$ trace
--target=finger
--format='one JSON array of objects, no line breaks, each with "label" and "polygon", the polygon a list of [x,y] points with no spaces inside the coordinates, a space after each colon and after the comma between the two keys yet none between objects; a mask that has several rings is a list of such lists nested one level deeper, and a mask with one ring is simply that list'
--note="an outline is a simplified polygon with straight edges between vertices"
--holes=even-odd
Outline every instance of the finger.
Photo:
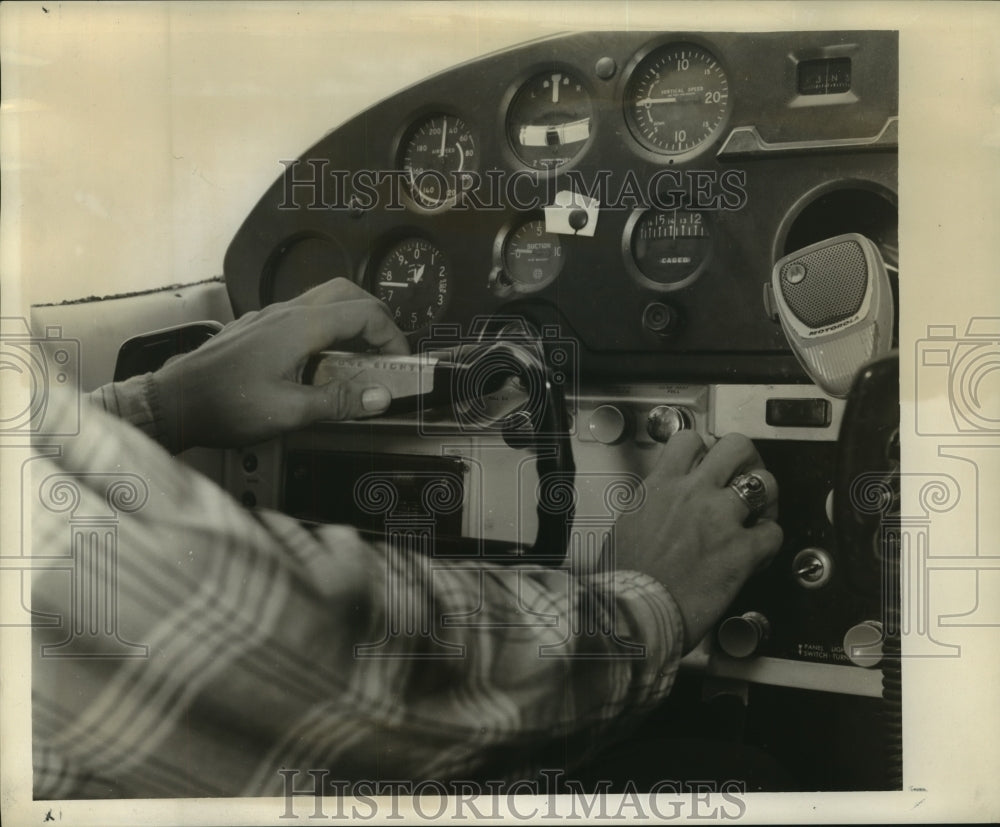
[{"label": "finger", "polygon": [[702,437],[694,430],[683,430],[670,437],[655,468],[650,476],[669,478],[680,477],[689,473],[700,462],[706,451],[706,447]]},{"label": "finger", "polygon": [[703,475],[717,487],[726,486],[735,475],[748,470],[764,467],[763,462],[752,441],[742,434],[731,433],[722,437],[707,453],[698,467],[698,473]]},{"label": "finger", "polygon": [[[409,346],[404,335],[395,324],[381,303],[369,297],[315,307],[288,308],[285,312],[291,316],[285,329],[298,339],[300,357],[315,353],[336,343],[357,337],[384,353],[402,355],[409,354]],[[286,324],[283,318],[280,323]]]},{"label": "finger", "polygon": [[741,524],[752,518],[756,520],[767,519],[777,519],[779,486],[776,478],[763,467],[752,469],[752,473],[764,483],[766,495],[766,505],[756,514],[752,513],[748,505],[732,487],[728,485],[720,492],[720,500],[725,503],[723,507],[729,515],[738,520]]},{"label": "finger", "polygon": [[348,278],[338,277],[311,288],[297,296],[285,301],[268,304],[260,309],[259,314],[269,316],[291,308],[302,307],[318,307],[338,302],[362,299],[374,299],[374,297]]},{"label": "finger", "polygon": [[297,422],[291,423],[292,428],[302,427],[323,420],[339,421],[373,416],[382,413],[391,402],[391,393],[385,386],[358,381],[332,382],[318,386],[305,386],[290,383],[297,403],[292,405],[296,413]]},{"label": "finger", "polygon": [[352,281],[346,278],[341,277],[332,279],[314,287],[284,304],[291,306],[316,306],[357,299],[374,298],[374,297]]}]

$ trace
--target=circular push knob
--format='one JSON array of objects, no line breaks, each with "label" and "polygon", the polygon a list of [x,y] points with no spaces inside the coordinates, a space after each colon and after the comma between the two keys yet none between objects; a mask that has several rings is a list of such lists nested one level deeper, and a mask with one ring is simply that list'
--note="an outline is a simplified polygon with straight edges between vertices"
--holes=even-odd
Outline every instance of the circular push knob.
[{"label": "circular push knob", "polygon": [[588,426],[591,434],[596,441],[609,445],[614,444],[621,440],[625,435],[627,423],[624,413],[613,405],[600,405],[591,415]]},{"label": "circular push knob", "polygon": [[569,215],[568,222],[571,228],[577,232],[585,228],[589,222],[589,217],[585,209],[573,209]]},{"label": "circular push knob", "polygon": [[614,77],[617,70],[617,65],[615,60],[610,57],[607,56],[599,58],[595,65],[595,74],[603,80],[609,80]]},{"label": "circular push knob", "polygon": [[851,627],[846,633],[843,640],[843,646],[845,654],[855,665],[868,668],[878,665],[882,658],[883,652],[882,648],[883,632],[882,624],[877,621],[864,621]]},{"label": "circular push knob", "polygon": [[719,644],[723,651],[732,657],[739,658],[748,657],[756,653],[761,644],[767,640],[770,634],[770,624],[766,617],[757,612],[747,612],[739,616],[733,616],[726,619],[719,628],[718,633]]},{"label": "circular push knob", "polygon": [[660,302],[651,302],[644,309],[642,316],[643,326],[650,331],[661,336],[667,336],[674,332],[677,322],[677,313],[671,306]]},{"label": "circular push knob", "polygon": [[661,405],[654,408],[647,417],[646,429],[650,437],[659,442],[666,442],[677,432],[691,427],[690,416],[684,408],[668,405]]}]

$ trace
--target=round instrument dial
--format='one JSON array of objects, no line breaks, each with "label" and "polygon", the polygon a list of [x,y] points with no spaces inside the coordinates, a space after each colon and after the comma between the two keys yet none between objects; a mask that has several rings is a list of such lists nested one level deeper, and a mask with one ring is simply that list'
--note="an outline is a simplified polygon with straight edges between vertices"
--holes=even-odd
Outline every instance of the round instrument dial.
[{"label": "round instrument dial", "polygon": [[410,131],[403,145],[401,159],[411,197],[421,206],[432,210],[454,202],[456,198],[458,176],[463,172],[474,169],[477,161],[475,141],[470,130],[460,118],[445,114],[437,114],[428,117],[417,123]]},{"label": "round instrument dial", "polygon": [[648,149],[659,154],[677,155],[689,152],[707,141],[719,131],[728,113],[729,101],[728,79],[718,60],[706,48],[688,43],[668,45],[655,50],[640,61],[630,76],[625,92],[625,115],[630,129],[637,140]]},{"label": "round instrument dial", "polygon": [[539,73],[526,82],[518,91],[510,106],[507,122],[508,138],[515,153],[521,162],[530,167],[543,170],[556,169],[577,157],[586,146],[592,130],[593,106],[589,93],[579,76],[567,70],[555,69]]},{"label": "round instrument dial", "polygon": [[544,219],[531,219],[513,230],[506,238],[503,248],[503,269],[509,281],[518,292],[533,292],[543,288],[555,280],[561,271],[565,260],[559,235],[546,232]]},{"label": "round instrument dial", "polygon": [[712,246],[709,228],[704,216],[699,212],[683,210],[666,211],[651,209],[640,214],[626,231],[628,236],[628,257],[638,273],[654,286],[664,289],[674,289],[687,285],[702,270],[711,252]]},{"label": "round instrument dial", "polygon": [[402,331],[412,333],[430,324],[439,318],[446,307],[449,288],[449,268],[443,253],[435,246],[426,240],[418,238],[408,238],[394,244],[381,259],[376,269],[374,279],[374,292],[388,307],[395,322]]}]

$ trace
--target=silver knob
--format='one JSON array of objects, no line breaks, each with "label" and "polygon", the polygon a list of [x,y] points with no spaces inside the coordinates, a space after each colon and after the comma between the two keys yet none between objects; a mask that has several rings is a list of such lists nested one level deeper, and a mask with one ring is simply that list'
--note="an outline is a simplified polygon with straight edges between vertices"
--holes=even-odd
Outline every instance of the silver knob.
[{"label": "silver knob", "polygon": [[686,409],[670,405],[661,405],[654,408],[647,417],[646,428],[650,437],[659,442],[666,442],[677,432],[691,427],[690,416]]},{"label": "silver knob", "polygon": [[826,585],[831,579],[834,567],[832,558],[826,550],[816,547],[808,547],[797,553],[792,562],[793,571],[799,585],[808,589],[817,589]]},{"label": "silver knob", "polygon": [[614,444],[621,440],[625,435],[627,423],[625,416],[621,410],[612,405],[601,405],[591,415],[588,426],[591,434],[596,441],[609,445]]},{"label": "silver knob", "polygon": [[844,636],[843,645],[845,654],[855,665],[863,667],[873,667],[879,664],[883,655],[882,645],[883,635],[883,628],[881,623],[877,621],[864,621],[851,627]]}]

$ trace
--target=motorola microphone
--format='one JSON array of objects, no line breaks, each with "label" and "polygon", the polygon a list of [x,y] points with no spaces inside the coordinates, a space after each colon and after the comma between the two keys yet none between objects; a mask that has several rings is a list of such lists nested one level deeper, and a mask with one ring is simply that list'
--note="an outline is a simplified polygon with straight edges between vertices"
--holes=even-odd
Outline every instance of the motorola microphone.
[{"label": "motorola microphone", "polygon": [[778,317],[793,352],[813,381],[832,397],[846,398],[855,375],[862,365],[890,352],[893,328],[893,299],[886,266],[876,245],[866,237],[856,233],[849,233],[815,243],[782,258],[774,266],[770,285]]}]

